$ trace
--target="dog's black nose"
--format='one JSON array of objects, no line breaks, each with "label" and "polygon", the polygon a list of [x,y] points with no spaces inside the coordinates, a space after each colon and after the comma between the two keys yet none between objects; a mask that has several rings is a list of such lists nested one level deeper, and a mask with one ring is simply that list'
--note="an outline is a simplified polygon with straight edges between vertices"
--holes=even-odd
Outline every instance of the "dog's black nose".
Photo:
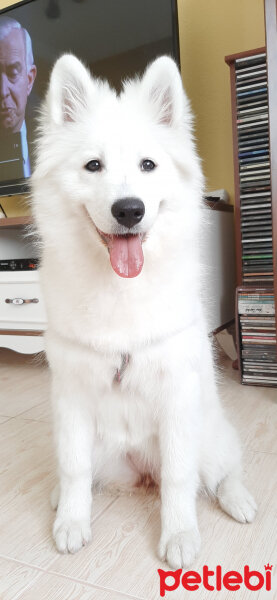
[{"label": "dog's black nose", "polygon": [[112,214],[118,222],[119,224],[124,226],[130,229],[141,221],[145,213],[145,208],[144,204],[140,199],[136,198],[124,198],[117,201],[112,205],[111,210]]}]

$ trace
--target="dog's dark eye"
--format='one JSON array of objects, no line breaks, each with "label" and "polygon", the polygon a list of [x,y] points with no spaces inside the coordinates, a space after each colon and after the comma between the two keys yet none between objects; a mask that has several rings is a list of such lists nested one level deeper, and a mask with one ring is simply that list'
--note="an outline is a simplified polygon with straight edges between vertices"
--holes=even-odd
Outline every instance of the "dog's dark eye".
[{"label": "dog's dark eye", "polygon": [[144,171],[151,171],[155,169],[156,168],[156,164],[151,160],[149,159],[145,159],[141,161],[140,166],[141,170]]},{"label": "dog's dark eye", "polygon": [[99,171],[102,169],[102,165],[100,160],[95,159],[90,161],[85,165],[85,169],[91,172],[94,172]]}]

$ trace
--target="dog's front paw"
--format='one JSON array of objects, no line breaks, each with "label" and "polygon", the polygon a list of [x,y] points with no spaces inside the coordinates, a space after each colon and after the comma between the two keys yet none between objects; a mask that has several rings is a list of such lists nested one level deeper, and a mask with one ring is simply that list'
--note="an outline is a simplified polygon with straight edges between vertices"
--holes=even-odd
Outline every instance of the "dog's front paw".
[{"label": "dog's front paw", "polygon": [[90,522],[85,520],[64,520],[57,518],[54,524],[53,530],[53,534],[58,551],[62,553],[68,553],[66,552],[74,553],[80,550],[85,545],[91,541],[91,529]]},{"label": "dog's front paw", "polygon": [[159,546],[158,552],[161,559],[166,561],[172,569],[185,568],[191,565],[199,552],[201,543],[201,539],[197,527],[189,530],[179,532],[170,536],[171,535],[162,534]]}]

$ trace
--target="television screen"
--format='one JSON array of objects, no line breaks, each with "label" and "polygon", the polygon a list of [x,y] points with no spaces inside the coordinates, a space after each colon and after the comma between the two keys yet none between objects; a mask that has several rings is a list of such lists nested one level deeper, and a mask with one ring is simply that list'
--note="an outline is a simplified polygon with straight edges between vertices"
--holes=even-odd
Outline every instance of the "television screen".
[{"label": "television screen", "polygon": [[107,78],[116,89],[120,89],[120,80],[142,72],[150,61],[162,54],[172,55],[179,64],[178,29],[176,0],[28,0],[16,4],[0,12],[0,195],[7,195],[25,191],[33,168],[33,143],[36,125],[36,111],[45,94],[50,72],[54,62],[63,52],[72,52],[86,64],[96,76]]}]

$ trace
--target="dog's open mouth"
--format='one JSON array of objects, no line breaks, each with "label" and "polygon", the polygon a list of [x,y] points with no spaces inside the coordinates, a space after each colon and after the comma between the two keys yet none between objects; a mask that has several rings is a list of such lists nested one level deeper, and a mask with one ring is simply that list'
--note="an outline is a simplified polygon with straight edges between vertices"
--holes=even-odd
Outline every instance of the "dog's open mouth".
[{"label": "dog's open mouth", "polygon": [[111,264],[115,272],[120,276],[126,278],[133,278],[140,274],[143,266],[144,259],[142,247],[142,243],[146,237],[144,233],[136,234],[116,235],[106,234],[96,228],[102,240],[108,248]]},{"label": "dog's open mouth", "polygon": [[117,275],[124,278],[133,278],[139,275],[143,267],[144,259],[142,245],[146,238],[146,233],[132,234],[128,233],[123,235],[117,234],[107,234],[98,229],[85,206],[84,207],[86,216],[87,216],[95,228],[101,240],[107,248],[109,252],[111,265]]}]

